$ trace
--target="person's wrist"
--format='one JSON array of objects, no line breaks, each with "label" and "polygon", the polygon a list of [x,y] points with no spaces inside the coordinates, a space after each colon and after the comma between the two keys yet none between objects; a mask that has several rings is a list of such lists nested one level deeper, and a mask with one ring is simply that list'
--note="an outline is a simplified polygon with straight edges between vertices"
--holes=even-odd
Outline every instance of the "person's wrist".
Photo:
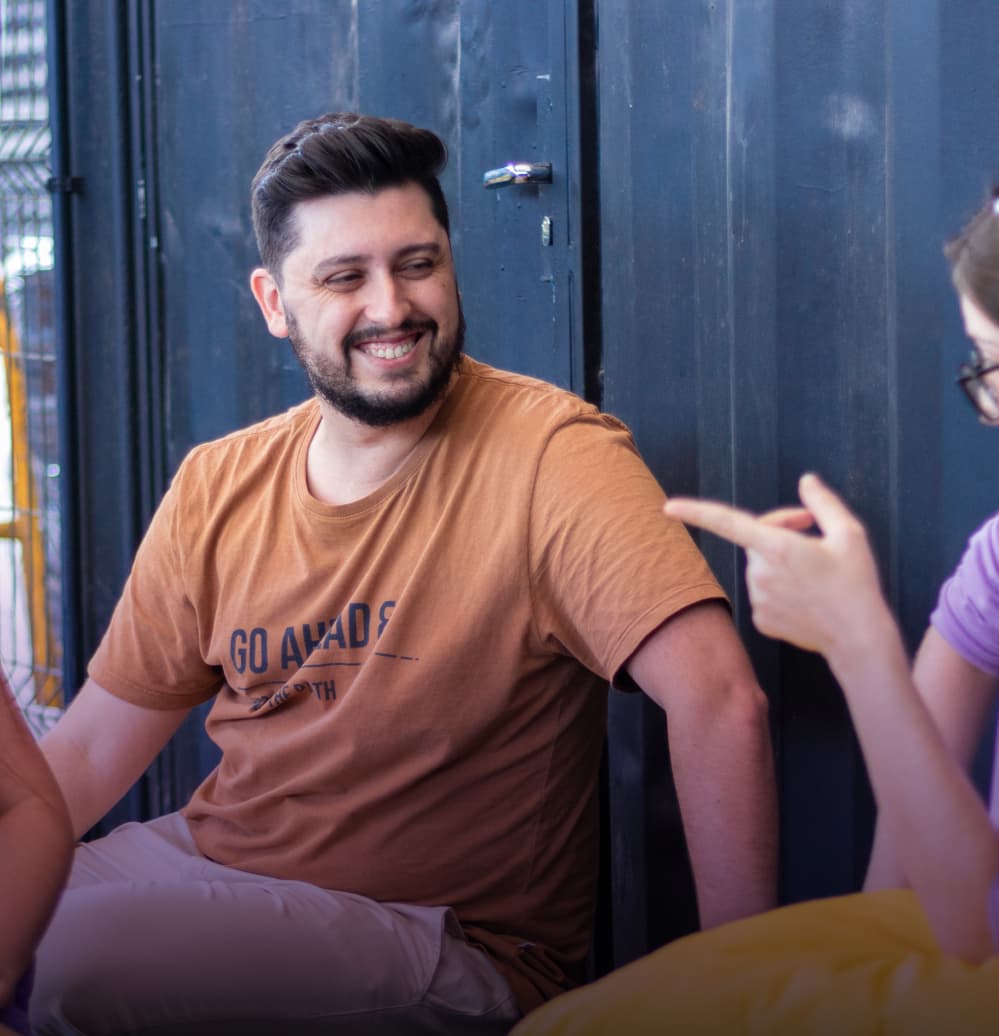
[{"label": "person's wrist", "polygon": [[879,594],[876,599],[851,611],[830,634],[828,645],[823,652],[831,668],[837,675],[844,676],[855,666],[869,660],[873,654],[882,653],[887,649],[894,650],[896,643],[900,643],[898,629],[887,605]]}]

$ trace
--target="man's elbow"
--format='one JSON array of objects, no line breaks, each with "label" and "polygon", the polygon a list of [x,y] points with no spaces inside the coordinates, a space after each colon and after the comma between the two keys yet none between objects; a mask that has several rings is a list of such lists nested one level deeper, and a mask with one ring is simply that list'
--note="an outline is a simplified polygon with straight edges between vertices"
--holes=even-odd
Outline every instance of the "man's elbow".
[{"label": "man's elbow", "polygon": [[725,696],[724,706],[735,720],[743,723],[748,726],[769,730],[769,699],[755,679],[742,679],[730,685]]},{"label": "man's elbow", "polygon": [[666,711],[668,720],[692,725],[703,731],[715,730],[733,735],[759,736],[769,741],[769,699],[753,677],[730,679],[712,688],[710,693],[686,696],[667,705]]}]

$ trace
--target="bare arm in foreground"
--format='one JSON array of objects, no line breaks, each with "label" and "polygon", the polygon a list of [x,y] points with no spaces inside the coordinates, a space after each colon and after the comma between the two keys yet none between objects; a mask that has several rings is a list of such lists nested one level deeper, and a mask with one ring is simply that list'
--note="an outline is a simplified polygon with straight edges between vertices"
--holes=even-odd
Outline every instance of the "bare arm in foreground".
[{"label": "bare arm in foreground", "polygon": [[0,675],[0,920],[0,1006],[10,1001],[16,985],[30,964],[36,943],[45,929],[66,877],[73,845],[67,812],[55,782],[4,681]]},{"label": "bare arm in foreground", "polygon": [[[913,681],[948,749],[958,764],[968,773],[995,699],[996,680],[966,660],[953,649],[935,628],[929,627],[916,654],[912,672]],[[906,886],[908,881],[889,831],[879,816],[864,888],[870,890]]]},{"label": "bare arm in foreground", "polygon": [[[999,834],[993,829],[981,798],[952,754],[913,682],[901,637],[880,590],[879,579],[863,526],[817,477],[806,474],[799,485],[804,510],[786,510],[759,518],[719,503],[676,499],[665,505],[668,514],[747,548],[747,580],[755,624],[763,633],[824,654],[843,690],[858,734],[878,804],[880,819],[907,879],[923,905],[942,950],[977,962],[994,952],[987,919],[988,894],[999,870]],[[823,535],[806,537],[796,530],[808,525],[812,517]]]}]

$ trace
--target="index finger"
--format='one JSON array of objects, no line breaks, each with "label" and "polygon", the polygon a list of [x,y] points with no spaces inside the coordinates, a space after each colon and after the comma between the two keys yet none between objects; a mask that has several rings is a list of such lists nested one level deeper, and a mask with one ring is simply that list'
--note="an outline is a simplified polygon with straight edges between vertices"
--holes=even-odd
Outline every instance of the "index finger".
[{"label": "index finger", "polygon": [[775,533],[779,534],[778,528],[767,525],[748,512],[720,502],[678,497],[667,501],[664,509],[667,514],[686,523],[709,531],[745,548],[760,548],[772,540]]}]

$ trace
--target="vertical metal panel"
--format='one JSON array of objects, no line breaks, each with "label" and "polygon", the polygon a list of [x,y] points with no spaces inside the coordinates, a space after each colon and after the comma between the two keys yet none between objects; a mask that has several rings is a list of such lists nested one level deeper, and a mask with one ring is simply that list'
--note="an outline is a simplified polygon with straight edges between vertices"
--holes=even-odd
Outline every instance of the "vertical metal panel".
[{"label": "vertical metal panel", "polygon": [[[794,19],[782,18],[776,26],[779,58],[777,169],[780,206],[776,223],[779,355],[775,415],[780,424],[781,497],[793,498],[798,474],[814,467],[872,522],[872,543],[883,557],[887,548],[891,503],[884,489],[896,483],[897,422],[891,348],[886,348],[889,316],[889,247],[886,217],[886,67],[885,8],[854,1],[806,5]],[[851,731],[840,695],[816,660],[788,651],[780,726],[785,837],[782,848],[785,894],[791,899],[850,890],[857,885],[856,860],[863,852],[858,828],[870,821]]]},{"label": "vertical metal panel", "polygon": [[[75,513],[75,503],[79,498],[76,442],[75,373],[73,342],[73,304],[74,284],[73,267],[66,248],[70,238],[70,195],[61,193],[53,198],[53,237],[58,259],[54,267],[56,282],[54,301],[55,344],[58,398],[60,402],[59,453],[61,460],[60,485],[60,550],[62,597],[61,629],[62,641],[63,681],[70,697],[78,685],[83,671],[79,644],[81,603],[79,557],[80,529],[78,523],[69,524],[66,519]],[[52,141],[51,166],[54,177],[66,178],[70,173],[68,149],[68,117],[66,33],[67,20],[64,0],[51,0],[47,8],[47,45],[49,105]]]},{"label": "vertical metal panel", "polygon": [[[62,503],[62,526],[68,538],[67,570],[72,569],[72,597],[67,600],[66,627],[75,650],[68,658],[67,687],[75,687],[83,677],[82,667],[100,637],[122,587],[153,496],[148,476],[135,461],[150,400],[141,396],[141,367],[147,359],[136,349],[137,314],[132,302],[136,286],[134,180],[127,45],[127,4],[113,0],[89,4],[65,0],[62,23],[54,28],[54,52],[66,60],[56,80],[59,124],[56,133],[62,175],[82,176],[84,186],[57,209],[57,263],[73,270],[72,290],[59,292],[71,332],[60,343],[61,384],[64,394],[66,489]],[[105,822],[105,827],[145,809],[145,789],[135,788]]]},{"label": "vertical metal panel", "polygon": [[[95,645],[120,590],[140,522],[130,449],[134,441],[130,369],[115,345],[132,338],[133,324],[128,299],[131,282],[129,230],[119,199],[131,197],[127,160],[121,145],[119,116],[124,96],[124,52],[114,26],[121,24],[119,4],[85,7],[68,5],[64,30],[68,67],[63,118],[67,127],[89,125],[89,114],[97,107],[103,114],[88,133],[70,132],[62,154],[68,172],[87,171],[82,194],[71,196],[61,259],[77,271],[78,290],[73,293],[72,323],[76,331],[75,349],[64,351],[67,418],[66,426],[71,445],[66,457],[75,490],[63,523],[76,542],[76,563],[87,576],[73,615],[84,645]],[[107,521],[104,509],[109,498],[117,501],[114,520]],[[101,255],[86,255],[89,241],[101,241]],[[83,674],[69,673],[71,683]],[[74,88],[86,82],[85,92]]]}]

